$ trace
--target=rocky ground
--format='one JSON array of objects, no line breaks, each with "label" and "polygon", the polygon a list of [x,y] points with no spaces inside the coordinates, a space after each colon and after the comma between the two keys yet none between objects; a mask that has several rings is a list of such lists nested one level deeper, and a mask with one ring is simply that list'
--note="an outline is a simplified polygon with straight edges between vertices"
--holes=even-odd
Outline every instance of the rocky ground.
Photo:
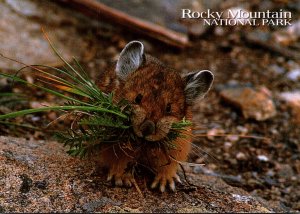
[{"label": "rocky ground", "polygon": [[269,212],[273,210],[282,211],[275,206],[269,205],[263,200],[259,201],[243,190],[226,185],[221,179],[203,175],[196,175],[192,173],[187,174],[192,181],[199,184],[198,188],[187,185],[179,185],[177,193],[168,193],[162,194],[152,190],[146,185],[146,181],[142,179],[137,179],[137,186],[141,190],[112,187],[111,183],[105,181],[105,176],[102,171],[95,168],[96,164],[91,161],[84,161],[70,157],[66,153],[61,144],[51,141],[30,141],[20,138],[0,137],[0,164],[0,184],[1,188],[0,197],[0,211],[3,212],[180,212]]},{"label": "rocky ground", "polygon": [[[191,182],[199,187],[195,189],[187,185],[179,186],[176,195],[167,193],[162,195],[154,191],[150,191],[142,179],[137,181],[146,203],[140,203],[140,195],[136,188],[128,190],[113,187],[105,181],[103,174],[96,172],[92,163],[68,157],[59,144],[48,140],[51,136],[51,129],[65,128],[62,124],[37,130],[4,125],[0,125],[0,134],[8,136],[24,137],[30,141],[1,137],[0,158],[1,163],[0,176],[0,210],[7,211],[121,211],[163,211],[167,212],[218,211],[295,211],[300,210],[300,146],[299,142],[300,106],[299,96],[300,84],[300,60],[277,52],[273,52],[247,42],[245,36],[249,33],[258,34],[257,29],[249,27],[222,28],[218,27],[210,30],[199,38],[192,39],[191,47],[183,51],[175,49],[148,38],[131,33],[124,29],[104,23],[93,22],[81,16],[69,16],[73,11],[65,10],[56,5],[48,3],[45,18],[36,14],[20,12],[11,1],[0,1],[1,7],[14,12],[3,18],[1,24],[10,16],[12,24],[21,18],[25,22],[35,22],[36,28],[26,29],[27,35],[35,35],[26,37],[28,44],[45,44],[39,39],[40,26],[49,26],[50,32],[54,39],[62,44],[69,40],[76,41],[76,45],[61,45],[60,50],[68,55],[78,55],[82,64],[93,78],[117,58],[120,51],[129,40],[141,40],[145,45],[146,51],[181,72],[203,69],[209,69],[215,73],[215,82],[211,91],[203,101],[194,107],[195,113],[194,121],[196,125],[194,147],[190,157],[191,162],[206,164],[202,166],[186,166],[185,170]],[[28,95],[29,99],[16,107],[29,106],[33,107],[43,103],[56,103],[60,101],[42,92],[18,86],[11,90]],[[52,112],[47,114],[30,115],[17,121],[40,127],[44,127],[58,116]],[[48,63],[48,61],[40,62],[38,57],[25,58],[36,51],[29,48],[15,48],[15,56],[12,47],[8,47],[9,55],[30,63]],[[265,1],[263,5],[254,1],[248,7],[255,8],[270,4],[274,9],[284,7],[295,11],[295,21],[299,16],[299,8],[293,5],[282,3],[276,4],[272,1]],[[1,60],[1,71],[6,71],[17,64],[6,64]],[[8,112],[17,105],[8,106],[2,101],[1,112]],[[5,92],[11,89],[4,80],[0,81],[0,89]],[[278,30],[273,28],[258,29],[268,33]],[[16,27],[14,31],[6,31],[10,35],[19,35]],[[49,25],[49,20],[54,14],[59,14]],[[38,5],[39,11],[45,9],[45,5]],[[51,59],[51,64],[59,65],[59,61],[55,62]],[[28,80],[33,81],[30,75],[25,75]],[[7,47],[0,46],[2,51]]]}]

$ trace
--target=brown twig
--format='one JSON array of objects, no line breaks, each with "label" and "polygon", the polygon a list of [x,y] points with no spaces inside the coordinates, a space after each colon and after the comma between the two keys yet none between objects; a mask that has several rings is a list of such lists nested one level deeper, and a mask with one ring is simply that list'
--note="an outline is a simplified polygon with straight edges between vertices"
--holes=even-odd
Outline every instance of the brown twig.
[{"label": "brown twig", "polygon": [[74,8],[87,15],[99,19],[104,19],[111,22],[122,25],[127,28],[137,32],[161,41],[167,44],[180,48],[184,48],[190,45],[189,43],[187,35],[168,29],[158,25],[138,18],[127,14],[116,9],[114,9],[94,0],[57,0],[69,6],[73,6]]},{"label": "brown twig", "polygon": [[144,196],[142,192],[137,184],[135,179],[133,177],[132,182],[140,196],[141,196],[142,199],[144,199]]}]

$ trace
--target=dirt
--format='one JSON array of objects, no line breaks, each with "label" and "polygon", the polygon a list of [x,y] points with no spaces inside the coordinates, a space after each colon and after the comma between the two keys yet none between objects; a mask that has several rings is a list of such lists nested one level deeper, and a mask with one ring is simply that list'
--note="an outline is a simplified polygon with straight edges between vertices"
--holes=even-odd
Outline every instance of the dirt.
[{"label": "dirt", "polygon": [[[288,78],[287,74],[293,66],[300,66],[300,61],[291,59],[245,42],[243,35],[253,31],[252,27],[218,28],[212,29],[200,38],[192,38],[192,46],[184,51],[175,49],[151,39],[143,37],[116,26],[104,23],[99,26],[92,26],[88,28],[77,28],[77,33],[85,38],[88,45],[83,56],[80,60],[83,66],[95,80],[99,72],[103,72],[111,62],[115,60],[126,43],[132,40],[139,40],[145,43],[146,51],[180,72],[190,71],[200,69],[210,69],[215,75],[215,80],[213,88],[201,103],[197,103],[194,107],[195,114],[194,121],[196,125],[194,145],[193,151],[190,156],[190,162],[205,163],[205,167],[186,167],[186,171],[192,175],[203,174],[209,174],[213,177],[219,177],[232,186],[241,188],[253,196],[262,198],[286,211],[300,211],[300,131],[299,124],[293,122],[292,110],[287,103],[279,99],[279,93],[299,90],[300,82]],[[232,84],[236,84],[255,88],[264,87],[269,90],[277,111],[277,115],[265,121],[257,121],[253,119],[245,119],[240,111],[222,100],[220,94],[221,89]],[[7,127],[2,125],[0,131],[1,135],[24,136],[28,139],[47,139],[52,136],[50,132],[28,129]],[[24,119],[27,123],[44,128],[56,115],[40,114],[36,116],[29,116]],[[28,94],[38,93],[32,100],[45,100],[51,103],[58,102],[55,98],[34,90],[30,91],[26,89]],[[100,201],[87,205],[92,207],[104,203],[113,203]],[[219,134],[223,136],[207,137],[207,133]],[[274,72],[274,66],[280,67],[282,72]],[[276,30],[272,28],[263,28],[262,30],[269,32]],[[23,190],[34,184],[29,180]],[[295,20],[299,15],[299,8],[295,13]],[[283,4],[276,5],[278,8],[287,6]],[[252,7],[258,7],[254,0]],[[18,91],[26,91],[21,86]],[[64,128],[63,124],[59,124],[58,128]],[[156,211],[164,211],[163,207]],[[275,5],[271,0],[267,2]],[[181,191],[179,194],[184,195]]]},{"label": "dirt", "polygon": [[187,174],[192,181],[199,184],[197,187],[186,184],[178,185],[175,193],[166,192],[163,194],[149,188],[149,181],[141,178],[136,179],[136,188],[122,188],[113,186],[111,183],[105,180],[105,172],[101,169],[97,168],[97,164],[89,159],[82,160],[68,156],[61,144],[54,141],[45,141],[27,140],[20,138],[4,137],[0,137],[0,204],[2,212],[95,212],[147,212],[180,212],[259,212],[284,211],[276,206],[267,205],[265,201],[259,200],[251,196],[245,191],[229,186],[220,179],[204,175],[196,175],[192,173]]}]

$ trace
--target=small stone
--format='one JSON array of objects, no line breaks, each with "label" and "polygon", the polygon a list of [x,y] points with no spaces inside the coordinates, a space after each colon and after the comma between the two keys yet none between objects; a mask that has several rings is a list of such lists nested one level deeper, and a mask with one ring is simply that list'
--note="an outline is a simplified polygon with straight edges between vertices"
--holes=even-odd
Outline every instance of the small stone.
[{"label": "small stone", "polygon": [[247,134],[248,132],[248,128],[247,128],[243,126],[237,126],[236,128],[239,132],[243,134]]},{"label": "small stone", "polygon": [[258,160],[259,160],[263,162],[265,162],[269,161],[268,157],[264,155],[259,155],[257,156]]},{"label": "small stone", "polygon": [[217,165],[216,165],[212,163],[208,164],[207,167],[208,169],[213,171],[213,170],[217,169]]},{"label": "small stone", "polygon": [[242,110],[243,116],[247,119],[252,118],[258,121],[263,121],[273,117],[276,115],[276,109],[274,104],[272,100],[265,92],[265,90],[258,91],[248,87],[240,87],[236,88],[231,88],[222,90],[220,94],[223,99],[227,102],[237,107]]},{"label": "small stone", "polygon": [[208,130],[207,134],[207,138],[210,140],[214,140],[214,137],[219,135],[223,135],[225,132],[225,130],[218,128],[215,128]]},{"label": "small stone", "polygon": [[193,170],[194,173],[199,174],[214,175],[215,175],[214,171],[209,168],[205,167],[201,165],[196,165]]},{"label": "small stone", "polygon": [[51,202],[50,198],[49,198],[45,196],[45,197],[40,198],[41,201],[45,204],[49,206],[51,203]]},{"label": "small stone", "polygon": [[299,64],[293,60],[289,60],[288,59],[287,64],[288,69],[292,69],[299,68]]},{"label": "small stone", "polygon": [[253,200],[251,196],[244,196],[236,194],[232,194],[233,197],[238,201],[243,201],[248,203],[249,202],[252,200]]},{"label": "small stone", "polygon": [[200,164],[206,163],[205,162],[205,158],[204,157],[200,157],[196,159],[195,163]]},{"label": "small stone", "polygon": [[293,181],[297,181],[299,179],[295,176],[292,176],[291,179]]},{"label": "small stone", "polygon": [[224,145],[224,150],[226,151],[230,151],[228,150],[232,147],[232,143],[230,142],[225,142]]},{"label": "small stone", "polygon": [[283,45],[288,45],[297,41],[297,40],[300,36],[300,21],[296,21],[296,22],[291,23],[291,25],[280,30],[274,32],[272,36],[277,44],[278,43],[279,43]]},{"label": "small stone", "polygon": [[276,180],[273,179],[269,177],[267,177],[263,179],[265,183],[269,185],[270,186],[275,186],[277,184]]},{"label": "small stone", "polygon": [[231,142],[235,142],[239,140],[239,136],[237,135],[229,135],[225,137],[227,138],[226,139],[230,141]]},{"label": "small stone", "polygon": [[285,62],[285,58],[281,56],[277,56],[279,57],[275,60],[279,63],[284,63]]},{"label": "small stone", "polygon": [[297,124],[300,124],[300,91],[294,91],[290,92],[285,92],[280,94],[279,97],[283,100],[287,102],[292,111],[293,117],[293,122]]},{"label": "small stone", "polygon": [[279,131],[277,129],[273,128],[269,131],[274,135],[280,134],[279,133]]},{"label": "small stone", "polygon": [[31,121],[36,122],[41,120],[41,117],[39,116],[32,116],[31,119]]},{"label": "small stone", "polygon": [[272,177],[276,174],[275,173],[274,170],[270,169],[266,172],[266,174],[267,176]]},{"label": "small stone", "polygon": [[238,152],[236,155],[236,159],[241,160],[246,160],[247,159],[245,154],[241,152]]},{"label": "small stone", "polygon": [[280,178],[281,177],[282,179],[291,178],[293,175],[294,177],[294,172],[292,168],[289,164],[278,164],[276,167],[278,172],[277,172]]},{"label": "small stone", "polygon": [[298,69],[294,69],[288,72],[287,74],[287,78],[290,80],[294,81],[298,81],[300,77],[300,68],[296,68]]},{"label": "small stone", "polygon": [[223,36],[225,32],[224,28],[221,26],[216,26],[214,30],[214,34],[218,36]]}]

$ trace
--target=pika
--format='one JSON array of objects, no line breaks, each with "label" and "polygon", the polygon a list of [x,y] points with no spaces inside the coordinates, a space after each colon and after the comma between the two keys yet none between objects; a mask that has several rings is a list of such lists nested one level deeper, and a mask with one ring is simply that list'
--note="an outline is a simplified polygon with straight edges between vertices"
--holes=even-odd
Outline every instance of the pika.
[{"label": "pika", "polygon": [[138,41],[132,41],[126,45],[120,54],[119,58],[113,67],[100,75],[97,82],[97,86],[104,92],[113,92],[116,100],[125,99],[131,103],[132,112],[131,121],[135,135],[142,141],[144,146],[133,151],[129,148],[109,147],[100,151],[101,162],[107,166],[109,170],[107,179],[114,181],[115,185],[131,187],[133,183],[133,173],[129,170],[131,165],[136,162],[143,164],[150,168],[154,171],[155,177],[151,185],[151,188],[159,187],[160,191],[164,192],[167,186],[174,191],[175,189],[175,181],[181,182],[177,172],[179,163],[186,160],[191,148],[191,136],[192,132],[191,128],[187,129],[184,137],[178,137],[171,142],[175,147],[167,152],[168,156],[159,145],[165,140],[174,122],[181,121],[184,117],[189,120],[192,120],[192,104],[201,100],[211,87],[214,77],[210,71],[206,70],[192,72],[182,75],[178,72],[168,67],[155,58],[144,53],[144,45]]}]

